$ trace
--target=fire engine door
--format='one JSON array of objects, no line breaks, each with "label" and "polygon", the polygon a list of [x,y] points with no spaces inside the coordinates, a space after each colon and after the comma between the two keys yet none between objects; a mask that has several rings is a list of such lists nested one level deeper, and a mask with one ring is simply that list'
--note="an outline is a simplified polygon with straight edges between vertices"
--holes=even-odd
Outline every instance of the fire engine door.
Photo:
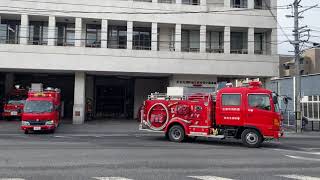
[{"label": "fire engine door", "polygon": [[257,124],[262,126],[264,125],[268,125],[273,124],[273,110],[274,106],[273,105],[269,94],[248,94],[248,106],[247,111],[248,109],[247,115],[247,119],[246,124],[249,125],[257,125]]}]

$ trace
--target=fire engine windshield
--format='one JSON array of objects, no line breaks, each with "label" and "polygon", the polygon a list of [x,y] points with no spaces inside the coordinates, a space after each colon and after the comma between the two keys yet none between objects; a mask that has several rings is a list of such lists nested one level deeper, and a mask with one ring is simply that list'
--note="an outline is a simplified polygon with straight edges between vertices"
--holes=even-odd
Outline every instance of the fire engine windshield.
[{"label": "fire engine windshield", "polygon": [[24,112],[29,113],[41,113],[52,112],[53,108],[53,103],[49,101],[27,101],[25,104],[24,108]]},{"label": "fire engine windshield", "polygon": [[25,100],[10,100],[9,99],[8,104],[13,105],[21,105],[25,104]]}]

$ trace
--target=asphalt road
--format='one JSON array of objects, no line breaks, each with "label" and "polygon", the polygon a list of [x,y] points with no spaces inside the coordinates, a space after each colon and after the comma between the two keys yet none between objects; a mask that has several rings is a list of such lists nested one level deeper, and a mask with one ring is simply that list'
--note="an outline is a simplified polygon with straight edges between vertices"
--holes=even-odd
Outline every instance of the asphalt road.
[{"label": "asphalt road", "polygon": [[101,125],[98,123],[80,126],[62,125],[55,134],[35,134],[25,135],[19,131],[15,122],[0,122],[0,130],[0,180],[8,179],[13,180],[92,180],[96,179],[107,180],[125,180],[129,179],[136,180],[190,180],[194,179],[215,180],[241,179],[246,180],[264,179],[268,180],[277,179],[291,179],[320,180],[320,133],[309,136],[291,136],[283,139],[279,142],[268,142],[258,149],[250,149],[242,146],[240,142],[234,141],[209,140],[203,139],[181,143],[175,143],[169,142],[160,134],[143,133],[136,130],[136,123],[105,123]]}]

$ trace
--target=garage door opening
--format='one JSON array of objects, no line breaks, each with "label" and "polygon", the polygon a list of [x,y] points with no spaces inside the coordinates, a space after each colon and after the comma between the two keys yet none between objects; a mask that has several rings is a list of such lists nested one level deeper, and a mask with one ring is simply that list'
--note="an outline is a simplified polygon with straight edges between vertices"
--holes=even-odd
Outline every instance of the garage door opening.
[{"label": "garage door opening", "polygon": [[70,74],[42,74],[20,73],[16,73],[14,77],[14,84],[19,84],[23,86],[24,87],[30,87],[32,82],[33,83],[42,83],[44,88],[45,87],[49,87],[58,88],[61,90],[62,112],[62,116],[64,120],[65,119],[71,120],[73,115],[74,93],[74,75]]},{"label": "garage door opening", "polygon": [[108,77],[101,77],[99,76],[95,78],[95,94],[96,106],[95,104],[96,116],[98,118],[105,118],[126,119],[131,119],[133,116],[134,94],[134,79],[130,78]]}]

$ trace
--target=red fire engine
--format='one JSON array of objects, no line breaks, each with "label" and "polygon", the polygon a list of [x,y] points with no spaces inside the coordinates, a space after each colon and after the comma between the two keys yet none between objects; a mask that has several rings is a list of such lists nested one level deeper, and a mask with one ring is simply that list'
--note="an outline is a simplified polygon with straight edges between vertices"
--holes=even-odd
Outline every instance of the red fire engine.
[{"label": "red fire engine", "polygon": [[27,90],[18,86],[16,86],[16,88],[12,90],[8,96],[7,95],[7,100],[3,107],[3,114],[4,119],[8,119],[12,117],[18,117],[20,118],[21,116],[25,101],[27,97]]},{"label": "red fire engine", "polygon": [[281,115],[278,106],[278,96],[269,90],[261,88],[261,82],[252,82],[246,87],[225,87],[214,93],[210,94],[193,94],[189,96],[181,96],[177,97],[157,93],[151,94],[145,102],[141,112],[141,119],[140,130],[154,131],[163,132],[169,140],[176,142],[180,142],[189,137],[198,137],[217,138],[221,139],[228,138],[232,138],[241,139],[244,145],[251,147],[259,147],[264,140],[269,139],[279,139],[283,134],[281,130]]},{"label": "red fire engine", "polygon": [[48,131],[53,133],[59,124],[60,118],[60,110],[61,102],[60,97],[61,99],[60,90],[58,89],[48,88],[43,91],[32,91],[34,90],[29,91],[27,100],[26,101],[22,115],[22,121],[21,128],[26,134],[32,131]]}]

